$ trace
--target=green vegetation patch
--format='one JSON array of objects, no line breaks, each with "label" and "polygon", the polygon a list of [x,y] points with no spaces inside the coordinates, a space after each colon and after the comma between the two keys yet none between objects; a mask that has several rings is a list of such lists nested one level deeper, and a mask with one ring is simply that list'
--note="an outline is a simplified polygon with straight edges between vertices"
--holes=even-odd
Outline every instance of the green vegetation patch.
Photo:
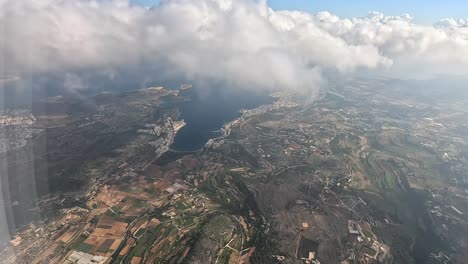
[{"label": "green vegetation patch", "polygon": [[103,253],[107,253],[107,252],[112,244],[115,242],[115,239],[106,239],[97,250],[98,252]]},{"label": "green vegetation patch", "polygon": [[221,242],[225,240],[231,233],[233,229],[233,223],[228,217],[221,215],[214,217],[206,226],[204,231],[207,236],[216,241]]},{"label": "green vegetation patch", "polygon": [[139,237],[145,233],[146,229],[145,228],[141,228],[136,232],[135,237]]},{"label": "green vegetation patch", "polygon": [[369,255],[369,256],[373,256],[377,253],[374,249],[366,247],[364,247],[363,250],[363,252]]},{"label": "green vegetation patch", "polygon": [[218,263],[223,264],[228,264],[230,259],[230,257],[233,251],[231,249],[227,248],[225,249],[224,249],[219,258]]},{"label": "green vegetation patch", "polygon": [[146,207],[147,205],[146,201],[137,199],[134,199],[133,204],[134,207],[141,208]]},{"label": "green vegetation patch", "polygon": [[78,251],[80,251],[86,253],[90,253],[94,246],[86,243],[82,243],[75,249]]},{"label": "green vegetation patch", "polygon": [[86,239],[86,237],[82,236],[78,236],[80,237],[76,238],[76,240],[73,245],[72,248],[77,249]]},{"label": "green vegetation patch", "polygon": [[363,232],[366,238],[371,237],[372,237],[372,233],[371,233],[367,230],[363,230]]},{"label": "green vegetation patch", "polygon": [[[143,235],[138,240],[137,244],[126,258],[128,260],[132,259],[134,256],[139,257],[143,257],[148,249],[149,251],[151,246],[160,236],[159,235],[163,226],[161,225],[156,225],[158,226],[153,226],[147,229],[141,229],[137,232],[136,237]],[[167,228],[166,230],[172,231],[172,228]]]},{"label": "green vegetation patch", "polygon": [[189,207],[182,201],[180,201],[176,203],[175,206],[176,209],[183,210],[187,209]]},{"label": "green vegetation patch", "polygon": [[138,243],[132,251],[128,257],[130,259],[134,257],[135,256],[139,257],[143,257],[146,251],[150,249],[149,248],[152,244],[154,240],[147,234],[146,233],[143,237],[138,240]]}]

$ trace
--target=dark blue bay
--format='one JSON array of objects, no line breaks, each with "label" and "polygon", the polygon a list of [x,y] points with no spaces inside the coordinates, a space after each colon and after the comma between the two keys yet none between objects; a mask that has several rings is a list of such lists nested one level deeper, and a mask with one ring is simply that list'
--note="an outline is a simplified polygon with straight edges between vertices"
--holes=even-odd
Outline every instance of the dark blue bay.
[{"label": "dark blue bay", "polygon": [[235,93],[231,92],[230,93],[215,91],[201,95],[194,89],[187,91],[193,100],[182,103],[179,107],[181,114],[180,118],[186,121],[187,125],[179,131],[171,148],[178,151],[193,151],[201,149],[209,139],[217,136],[216,131],[220,129],[224,124],[239,117],[241,109],[251,109],[263,104],[271,103],[274,99],[266,94],[262,94],[250,92]]}]

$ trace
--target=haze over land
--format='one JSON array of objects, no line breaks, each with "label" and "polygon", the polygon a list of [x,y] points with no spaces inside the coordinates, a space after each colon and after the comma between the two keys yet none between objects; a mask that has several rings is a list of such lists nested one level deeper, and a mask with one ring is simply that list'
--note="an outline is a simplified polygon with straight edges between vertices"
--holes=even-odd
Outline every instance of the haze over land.
[{"label": "haze over land", "polygon": [[414,24],[410,15],[390,16],[375,12],[364,18],[341,18],[327,12],[313,14],[297,11],[273,11],[265,1],[241,0],[175,0],[163,1],[160,5],[148,8],[121,0],[115,1],[1,0],[0,5],[0,24],[7,25],[1,29],[2,39],[0,46],[0,86],[43,88],[53,83],[70,91],[77,91],[104,86],[108,89],[114,85],[130,84],[143,87],[152,82],[184,81],[211,88],[276,90],[281,89],[307,91],[313,94],[326,83],[329,76],[349,75],[364,71],[369,75],[389,75],[395,77],[416,78],[427,77],[437,74],[468,74],[468,20],[449,18],[441,21],[432,26]]}]

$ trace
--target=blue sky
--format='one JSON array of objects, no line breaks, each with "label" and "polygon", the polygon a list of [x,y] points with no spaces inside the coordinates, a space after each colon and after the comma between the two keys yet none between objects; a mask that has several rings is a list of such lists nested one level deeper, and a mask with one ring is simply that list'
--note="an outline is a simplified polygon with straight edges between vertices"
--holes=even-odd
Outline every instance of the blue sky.
[{"label": "blue sky", "polygon": [[[430,23],[438,21],[440,19],[449,17],[454,18],[468,18],[468,0],[269,0],[270,6],[276,9],[302,10],[311,12],[328,11],[343,17],[349,17],[364,16],[371,11],[379,11],[389,15],[398,15],[408,13],[415,17],[416,21],[424,23]],[[160,0],[131,0],[138,4],[148,5],[157,4]]]}]

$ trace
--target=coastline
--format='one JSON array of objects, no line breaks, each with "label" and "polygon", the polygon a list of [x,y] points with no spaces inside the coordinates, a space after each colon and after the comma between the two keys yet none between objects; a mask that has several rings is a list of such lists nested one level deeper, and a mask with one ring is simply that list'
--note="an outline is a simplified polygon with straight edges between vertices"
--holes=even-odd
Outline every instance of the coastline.
[{"label": "coastline", "polygon": [[217,137],[210,139],[198,152],[202,152],[210,148],[214,148],[215,149],[224,143],[224,139],[229,136],[233,127],[242,123],[253,117],[269,112],[278,110],[282,109],[293,108],[299,106],[299,105],[296,101],[291,94],[283,93],[275,93],[270,95],[272,97],[276,100],[271,104],[264,104],[252,109],[242,109],[239,111],[241,115],[237,118],[229,122],[225,123],[221,129],[220,128],[221,135]]}]

